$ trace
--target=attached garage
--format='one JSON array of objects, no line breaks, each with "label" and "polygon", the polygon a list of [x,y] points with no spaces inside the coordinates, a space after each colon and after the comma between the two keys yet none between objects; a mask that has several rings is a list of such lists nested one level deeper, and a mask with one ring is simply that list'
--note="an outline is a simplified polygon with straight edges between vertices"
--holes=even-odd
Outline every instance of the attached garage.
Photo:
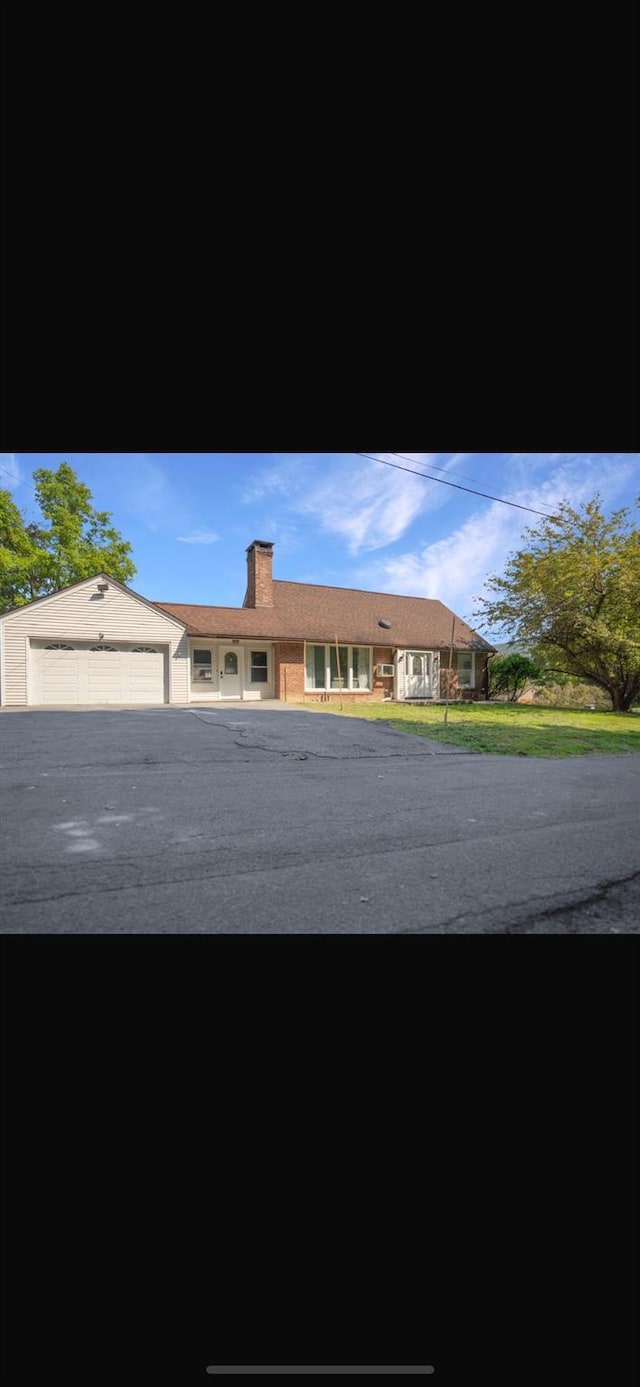
[{"label": "attached garage", "polygon": [[161,704],[167,702],[167,651],[165,647],[142,644],[131,645],[104,643],[87,644],[64,641],[44,641],[32,640],[30,653],[29,702],[37,705],[110,704]]},{"label": "attached garage", "polygon": [[182,704],[188,703],[190,662],[185,622],[165,612],[104,573],[0,615],[0,703],[5,707],[68,707]]}]

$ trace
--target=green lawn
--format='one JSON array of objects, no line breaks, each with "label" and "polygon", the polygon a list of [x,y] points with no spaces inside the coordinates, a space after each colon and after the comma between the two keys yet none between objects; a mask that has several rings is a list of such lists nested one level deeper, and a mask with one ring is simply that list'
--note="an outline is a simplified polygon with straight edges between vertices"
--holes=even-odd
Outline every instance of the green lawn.
[{"label": "green lawn", "polygon": [[344,705],[342,712],[335,704],[323,703],[303,705],[318,711],[387,722],[396,729],[472,750],[497,754],[560,757],[598,753],[640,752],[640,710],[625,714],[479,702],[449,706],[448,727],[444,727],[444,707],[383,704]]}]

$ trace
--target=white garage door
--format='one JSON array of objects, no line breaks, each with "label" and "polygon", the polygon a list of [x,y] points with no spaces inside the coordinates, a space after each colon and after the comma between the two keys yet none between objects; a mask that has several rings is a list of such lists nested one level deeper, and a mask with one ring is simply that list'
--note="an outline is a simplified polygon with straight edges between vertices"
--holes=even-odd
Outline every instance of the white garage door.
[{"label": "white garage door", "polygon": [[32,641],[29,703],[35,704],[157,704],[166,702],[166,652],[163,646],[141,645],[86,644],[60,641]]}]

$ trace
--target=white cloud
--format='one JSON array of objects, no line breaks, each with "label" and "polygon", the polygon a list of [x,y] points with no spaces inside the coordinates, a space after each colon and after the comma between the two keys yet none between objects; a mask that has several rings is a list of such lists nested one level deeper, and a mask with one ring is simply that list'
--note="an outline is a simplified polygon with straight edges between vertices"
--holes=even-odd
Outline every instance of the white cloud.
[{"label": "white cloud", "polygon": [[210,544],[217,541],[221,538],[217,533],[206,531],[194,531],[192,534],[184,536],[176,536],[178,542],[193,544]]},{"label": "white cloud", "polygon": [[[509,553],[523,546],[525,528],[535,529],[541,520],[536,516],[494,502],[479,509],[449,536],[415,551],[386,559],[360,576],[367,584],[384,591],[439,599],[472,625],[479,626],[473,617],[479,595],[488,595],[484,582],[491,574],[503,572]],[[521,504],[552,513],[561,501],[566,500],[576,509],[599,490],[605,507],[616,505],[622,492],[638,468],[638,455],[615,455],[617,466],[604,468],[602,455],[561,455],[567,460],[538,486],[521,487],[512,498]]]},{"label": "white cloud", "polygon": [[[243,493],[242,500],[247,504],[277,497],[279,505],[291,514],[311,518],[319,528],[343,539],[350,554],[379,549],[400,539],[419,514],[438,510],[448,499],[446,488],[428,484],[418,475],[357,456],[329,454],[320,456],[288,456],[255,476]],[[440,454],[411,454],[417,464],[429,465]],[[447,471],[450,465],[447,454],[443,454],[441,465]]]},{"label": "white cloud", "polygon": [[262,466],[261,470],[255,474],[243,488],[240,496],[241,504],[249,505],[275,495],[283,495],[287,497],[294,495],[300,482],[300,470],[306,460],[291,456],[269,467]]},{"label": "white cloud", "polygon": [[314,518],[321,528],[343,537],[351,554],[383,547],[399,539],[418,514],[428,508],[429,497],[423,481],[410,474],[403,474],[379,467],[368,472],[349,463],[338,477],[333,475],[306,497],[300,498],[297,508],[303,513]]},{"label": "white cloud", "polygon": [[22,473],[18,462],[15,453],[0,453],[0,486],[5,489],[12,490],[26,480]]},{"label": "white cloud", "polygon": [[[151,531],[173,529],[177,524],[186,529],[192,518],[185,503],[183,491],[173,483],[163,468],[145,453],[116,455],[117,468],[112,462],[112,486],[121,485],[120,497],[123,508],[146,524]],[[121,481],[121,471],[123,467],[127,469]]]},{"label": "white cloud", "polygon": [[[438,598],[469,620],[489,574],[503,572],[509,552],[522,546],[524,529],[539,524],[537,516],[496,502],[478,501],[475,512],[443,540],[414,547],[411,552],[373,559],[374,553],[400,541],[417,519],[435,514],[461,494],[439,481],[461,482],[467,471],[474,476],[473,453],[407,453],[427,474],[430,467],[440,469],[434,481],[349,454],[282,455],[256,472],[243,496],[244,502],[268,504],[257,522],[273,539],[277,523],[287,527],[301,517],[314,523],[317,530],[339,537],[347,554],[361,558],[355,578],[363,588]],[[639,454],[511,453],[496,456],[496,481],[478,488],[549,513],[565,498],[576,507],[600,490],[605,506],[618,504],[627,484],[638,471]],[[381,459],[398,462],[391,454],[378,454]]]},{"label": "white cloud", "polygon": [[487,574],[501,566],[506,553],[522,530],[521,522],[511,520],[514,513],[493,502],[487,511],[476,513],[448,537],[414,552],[387,559],[383,563],[383,591],[439,599],[467,619],[471,614],[474,594],[482,589]]},{"label": "white cloud", "polygon": [[[585,501],[600,493],[604,507],[618,505],[629,483],[640,476],[640,453],[565,453],[556,455],[527,454],[518,456],[522,464],[517,476],[519,484],[514,499],[528,505],[551,511],[562,501],[567,501],[576,509]],[[538,470],[544,463],[550,474],[543,480],[538,480]],[[557,467],[550,462],[552,458],[558,461]],[[530,523],[536,523],[536,517],[532,515]]]}]

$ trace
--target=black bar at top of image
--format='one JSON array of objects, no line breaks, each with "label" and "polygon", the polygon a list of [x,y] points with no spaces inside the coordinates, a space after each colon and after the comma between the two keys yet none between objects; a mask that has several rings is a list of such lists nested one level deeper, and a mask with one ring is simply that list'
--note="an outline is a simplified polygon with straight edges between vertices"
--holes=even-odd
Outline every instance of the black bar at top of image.
[{"label": "black bar at top of image", "polygon": [[317,1374],[332,1375],[355,1374],[394,1374],[431,1375],[436,1371],[432,1365],[416,1366],[252,1366],[210,1366],[206,1367],[206,1373],[213,1375],[242,1374]]}]

